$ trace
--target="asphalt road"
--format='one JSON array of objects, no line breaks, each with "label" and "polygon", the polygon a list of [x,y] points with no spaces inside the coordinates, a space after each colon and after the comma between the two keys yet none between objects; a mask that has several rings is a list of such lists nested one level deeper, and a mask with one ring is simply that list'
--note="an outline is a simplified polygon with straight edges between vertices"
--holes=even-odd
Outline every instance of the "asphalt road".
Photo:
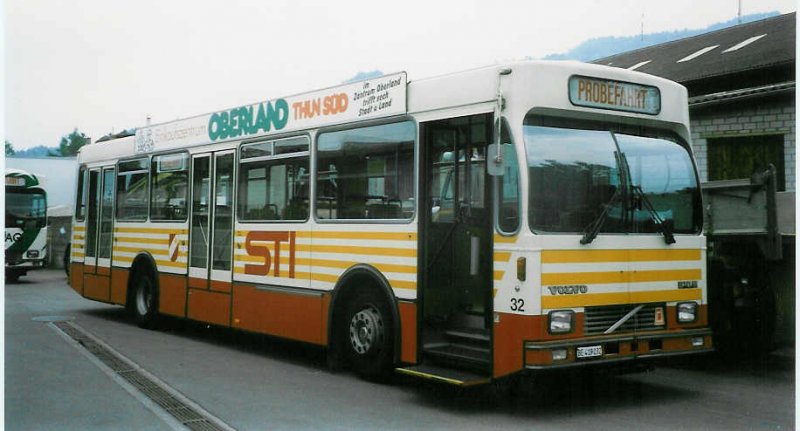
[{"label": "asphalt road", "polygon": [[35,319],[63,316],[72,318],[71,322],[129,360],[231,428],[243,430],[288,429],[557,429],[561,430],[676,429],[795,429],[795,350],[785,348],[761,360],[731,361],[714,356],[686,359],[657,367],[654,371],[624,376],[569,374],[509,387],[463,390],[398,376],[390,385],[365,382],[346,372],[333,373],[327,370],[324,351],[314,347],[180,321],[169,321],[161,331],[141,330],[130,321],[122,308],[82,299],[67,286],[63,271],[40,271],[5,286],[5,428],[11,430],[149,430],[174,429],[177,423],[87,353],[50,324]]}]

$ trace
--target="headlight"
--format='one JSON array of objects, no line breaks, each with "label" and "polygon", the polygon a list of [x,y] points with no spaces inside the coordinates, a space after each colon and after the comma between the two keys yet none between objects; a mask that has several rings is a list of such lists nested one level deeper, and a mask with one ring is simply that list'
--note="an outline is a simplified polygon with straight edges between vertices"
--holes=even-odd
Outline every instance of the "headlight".
[{"label": "headlight", "polygon": [[678,323],[687,323],[694,322],[697,317],[697,303],[693,302],[687,302],[683,303],[679,303],[677,307]]},{"label": "headlight", "polygon": [[552,334],[564,334],[572,331],[572,324],[574,320],[574,312],[571,310],[561,310],[557,311],[551,311],[548,316],[548,322],[549,332]]}]

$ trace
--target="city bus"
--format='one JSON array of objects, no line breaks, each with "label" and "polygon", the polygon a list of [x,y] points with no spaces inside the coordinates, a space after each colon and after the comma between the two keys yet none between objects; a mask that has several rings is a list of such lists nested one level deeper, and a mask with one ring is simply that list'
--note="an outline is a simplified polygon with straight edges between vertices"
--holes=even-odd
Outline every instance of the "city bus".
[{"label": "city bus", "polygon": [[8,168],[5,175],[5,281],[15,281],[29,271],[42,268],[46,265],[48,257],[47,250],[47,199],[43,177],[18,169]]},{"label": "city bus", "polygon": [[165,315],[327,347],[331,364],[349,367],[364,378],[378,379],[394,372],[465,386],[546,370],[642,364],[656,358],[707,352],[713,349],[708,325],[706,251],[697,171],[691,151],[686,89],[674,82],[632,71],[574,62],[531,61],[486,67],[410,82],[404,72],[138,128],[134,136],[90,144],[81,149],[71,257],[70,285],[85,298],[126,306],[139,326],[152,327]]}]

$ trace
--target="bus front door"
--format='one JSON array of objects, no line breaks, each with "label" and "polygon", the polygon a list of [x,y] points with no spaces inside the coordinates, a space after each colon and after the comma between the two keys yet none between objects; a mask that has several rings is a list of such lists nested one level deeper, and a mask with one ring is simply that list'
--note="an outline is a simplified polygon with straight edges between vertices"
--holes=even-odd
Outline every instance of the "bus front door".
[{"label": "bus front door", "polygon": [[474,371],[488,372],[490,368],[490,338],[492,299],[492,234],[491,193],[486,173],[486,149],[491,139],[492,129],[491,114],[484,114],[421,123],[422,148],[424,148],[423,189],[425,206],[420,225],[423,269],[421,299],[423,319],[423,360],[440,361],[449,364],[462,364]]},{"label": "bus front door", "polygon": [[235,152],[231,150],[207,154],[194,155],[192,159],[192,193],[189,264],[188,317],[192,319],[226,326],[230,326],[230,310],[232,286],[233,222]]}]

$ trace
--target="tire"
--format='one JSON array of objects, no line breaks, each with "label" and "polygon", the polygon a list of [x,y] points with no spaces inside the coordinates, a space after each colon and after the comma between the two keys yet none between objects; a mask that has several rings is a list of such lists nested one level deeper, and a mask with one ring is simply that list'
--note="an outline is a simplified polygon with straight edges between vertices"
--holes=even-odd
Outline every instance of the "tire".
[{"label": "tire", "polygon": [[776,303],[774,291],[770,287],[765,287],[760,290],[756,296],[755,315],[755,320],[754,325],[755,335],[753,343],[753,350],[760,355],[766,355],[776,348],[774,342],[776,327]]},{"label": "tire", "polygon": [[390,375],[393,364],[393,339],[394,329],[391,310],[388,302],[377,289],[362,289],[355,293],[347,307],[346,319],[342,328],[343,349],[350,365],[359,376],[368,380],[383,381]]},{"label": "tire", "polygon": [[149,273],[143,273],[139,272],[135,277],[131,299],[130,309],[138,326],[147,329],[156,329],[158,322],[158,289],[152,277]]},{"label": "tire", "polygon": [[10,283],[14,283],[18,281],[21,275],[19,272],[13,271],[7,271],[5,274],[5,281]]}]

